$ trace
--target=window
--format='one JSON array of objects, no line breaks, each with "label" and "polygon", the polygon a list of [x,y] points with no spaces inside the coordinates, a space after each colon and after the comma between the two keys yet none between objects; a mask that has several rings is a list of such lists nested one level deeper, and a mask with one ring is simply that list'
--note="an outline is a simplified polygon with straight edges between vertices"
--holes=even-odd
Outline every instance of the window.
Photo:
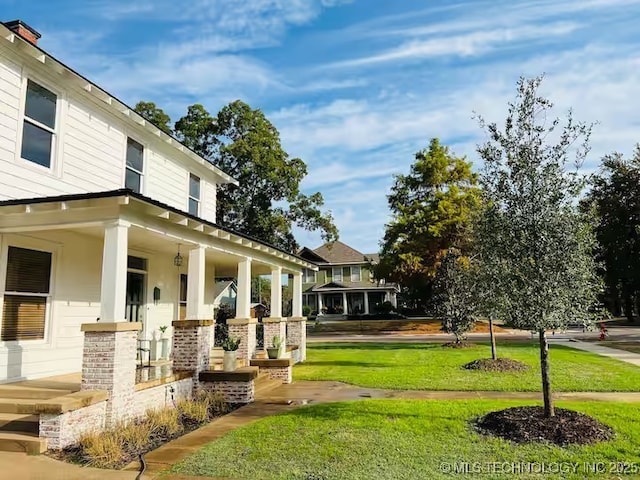
[{"label": "window", "polygon": [[189,184],[189,201],[188,210],[190,214],[197,216],[199,215],[200,195],[200,178],[190,173]]},{"label": "window", "polygon": [[354,282],[360,282],[361,280],[361,267],[359,266],[352,266],[351,269],[351,281]]},{"label": "window", "polygon": [[342,268],[340,267],[335,267],[332,269],[332,273],[333,281],[336,282],[341,282],[342,280]]},{"label": "window", "polygon": [[52,161],[52,154],[55,142],[57,96],[52,92],[28,79],[23,126],[21,158],[50,169]]},{"label": "window", "polygon": [[31,340],[44,339],[50,289],[52,253],[9,246],[8,252],[6,278],[2,317],[1,336],[1,341]]},{"label": "window", "polygon": [[125,183],[125,187],[137,193],[141,193],[142,189],[142,184],[144,161],[144,146],[128,137],[127,142],[126,162]]},{"label": "window", "polygon": [[316,272],[312,270],[308,269],[305,269],[304,282],[305,283],[315,283],[316,281]]},{"label": "window", "polygon": [[188,277],[187,274],[180,274],[179,297],[179,306],[178,319],[182,320],[186,319],[187,295],[187,281]]},{"label": "window", "polygon": [[351,272],[350,267],[343,267],[342,270],[342,276],[345,282],[346,281],[350,281]]}]

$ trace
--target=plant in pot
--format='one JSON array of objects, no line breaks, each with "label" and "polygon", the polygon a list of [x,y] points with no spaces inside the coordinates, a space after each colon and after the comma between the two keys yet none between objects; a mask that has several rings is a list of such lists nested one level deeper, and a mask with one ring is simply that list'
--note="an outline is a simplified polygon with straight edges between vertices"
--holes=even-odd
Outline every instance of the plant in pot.
[{"label": "plant in pot", "polygon": [[223,358],[223,370],[226,372],[231,372],[235,370],[237,366],[237,351],[239,347],[241,340],[240,338],[227,337],[221,345],[224,351]]},{"label": "plant in pot", "polygon": [[160,358],[167,361],[169,354],[168,355],[169,346],[169,342],[171,340],[167,337],[166,332],[169,326],[165,325],[161,325],[159,329],[161,333],[161,340],[160,338],[161,346],[161,353]]},{"label": "plant in pot", "polygon": [[269,359],[276,359],[281,357],[282,346],[283,344],[281,337],[276,334],[272,339],[272,347],[267,349]]}]

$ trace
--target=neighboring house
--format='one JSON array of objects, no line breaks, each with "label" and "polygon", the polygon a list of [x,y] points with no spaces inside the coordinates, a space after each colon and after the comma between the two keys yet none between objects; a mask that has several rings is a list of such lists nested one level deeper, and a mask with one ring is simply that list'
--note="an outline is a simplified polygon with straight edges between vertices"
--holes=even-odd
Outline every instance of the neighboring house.
[{"label": "neighboring house", "polygon": [[237,294],[237,288],[235,282],[232,280],[226,280],[222,281],[217,281],[215,285],[214,294],[214,300],[213,305],[215,310],[222,305],[229,305],[231,310],[235,310]]},{"label": "neighboring house", "polygon": [[337,314],[346,315],[375,313],[376,307],[388,300],[395,308],[398,288],[395,284],[387,284],[377,281],[373,276],[370,266],[378,262],[378,254],[363,254],[342,242],[338,241],[333,243],[328,243],[313,250],[305,247],[298,253],[301,257],[319,266],[318,272],[308,269],[304,270],[303,287],[303,304],[319,314]]},{"label": "neighboring house", "polygon": [[39,34],[22,22],[0,23],[0,383],[81,371],[83,348],[83,323],[141,322],[144,337],[159,333],[158,328],[178,319],[211,320],[218,296],[215,277],[237,277],[236,317],[250,320],[250,281],[252,276],[269,274],[278,279],[284,274],[294,275],[294,316],[301,317],[302,270],[316,268],[308,260],[216,225],[216,192],[219,185],[238,183],[234,179],[149,122],[121,101],[36,46]]}]

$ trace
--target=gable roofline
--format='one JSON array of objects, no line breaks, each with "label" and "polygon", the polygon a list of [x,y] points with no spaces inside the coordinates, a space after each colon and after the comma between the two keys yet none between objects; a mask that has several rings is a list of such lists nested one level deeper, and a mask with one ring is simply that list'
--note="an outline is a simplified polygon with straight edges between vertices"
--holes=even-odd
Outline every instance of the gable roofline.
[{"label": "gable roofline", "polygon": [[368,263],[365,255],[341,241],[337,240],[334,242],[328,242],[315,249],[311,250],[311,252],[325,261],[326,265],[338,266],[343,265],[360,265]]},{"label": "gable roofline", "polygon": [[328,261],[324,258],[316,253],[314,251],[307,247],[303,247],[298,253],[298,257],[299,256],[306,259],[305,254],[318,260],[312,260],[311,258],[307,258],[308,261],[311,261],[318,264],[328,263]]},{"label": "gable roofline", "polygon": [[28,54],[44,65],[48,65],[59,73],[66,71],[85,84],[82,88],[97,99],[103,102],[106,108],[123,117],[125,122],[129,121],[145,129],[150,133],[165,141],[169,145],[221,178],[224,182],[238,186],[239,182],[235,179],[198,154],[179,140],[175,136],[168,134],[136,112],[125,103],[47,52],[37,45],[31,43],[7,27],[5,23],[0,22],[0,38],[13,45],[23,45],[19,49]]}]

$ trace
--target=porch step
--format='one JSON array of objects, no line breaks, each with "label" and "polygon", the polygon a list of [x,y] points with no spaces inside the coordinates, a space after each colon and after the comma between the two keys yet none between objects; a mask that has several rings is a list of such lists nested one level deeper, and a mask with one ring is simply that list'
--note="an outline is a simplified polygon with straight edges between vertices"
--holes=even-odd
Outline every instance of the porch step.
[{"label": "porch step", "polygon": [[25,432],[0,432],[0,451],[9,452],[25,452],[30,455],[38,455],[47,451],[47,443],[46,439],[40,437],[36,434]]},{"label": "porch step", "polygon": [[282,385],[283,385],[282,381],[277,379],[272,379],[265,373],[263,372],[258,374],[255,383],[255,395],[256,399],[266,396],[269,392]]},{"label": "porch step", "polygon": [[72,393],[74,390],[53,389],[15,385],[0,385],[0,398],[29,399],[50,399],[66,395]]},{"label": "porch step", "polygon": [[0,432],[23,432],[35,434],[39,434],[39,415],[34,415],[16,414],[0,413]]}]

